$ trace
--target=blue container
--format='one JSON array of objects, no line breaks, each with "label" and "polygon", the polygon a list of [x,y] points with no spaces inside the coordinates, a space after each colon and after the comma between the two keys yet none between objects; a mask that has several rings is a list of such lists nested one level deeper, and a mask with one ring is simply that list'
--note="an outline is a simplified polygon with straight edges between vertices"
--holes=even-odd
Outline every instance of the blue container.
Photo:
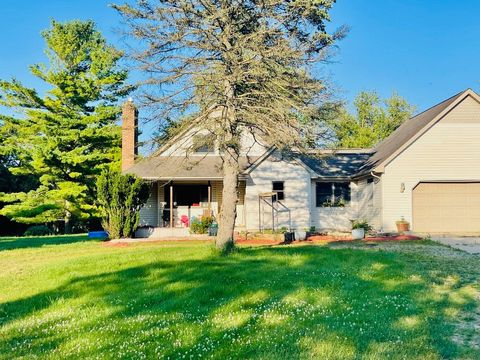
[{"label": "blue container", "polygon": [[93,239],[108,239],[108,233],[105,231],[93,231],[88,233],[88,238]]},{"label": "blue container", "polygon": [[208,235],[211,236],[217,236],[218,230],[218,224],[214,223],[210,225],[208,229]]}]

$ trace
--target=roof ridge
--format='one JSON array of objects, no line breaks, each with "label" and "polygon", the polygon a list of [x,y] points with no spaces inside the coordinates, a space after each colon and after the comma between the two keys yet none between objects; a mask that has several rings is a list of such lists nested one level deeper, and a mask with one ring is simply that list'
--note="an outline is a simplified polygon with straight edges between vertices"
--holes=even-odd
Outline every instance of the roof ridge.
[{"label": "roof ridge", "polygon": [[398,128],[376,145],[373,149],[373,151],[375,151],[382,145],[387,142],[390,138],[394,136],[397,131],[403,127],[408,123],[414,120],[427,112],[439,107],[447,102],[451,101],[456,98],[465,93],[470,89],[466,89],[466,90],[459,92],[456,94],[430,107],[411,117],[401,124]]},{"label": "roof ridge", "polygon": [[412,120],[417,117],[428,111],[433,109],[453,99],[471,90],[469,87],[468,89],[461,91],[454,95],[432,106],[409,118],[407,121]]},{"label": "roof ridge", "polygon": [[425,129],[437,118],[454,104],[458,104],[458,102],[467,96],[476,93],[470,89],[466,89],[446,99],[412,117],[406,121],[375,147],[373,155],[367,163],[361,168],[359,173],[375,169],[382,164],[399,149],[406,144],[419,133]]}]

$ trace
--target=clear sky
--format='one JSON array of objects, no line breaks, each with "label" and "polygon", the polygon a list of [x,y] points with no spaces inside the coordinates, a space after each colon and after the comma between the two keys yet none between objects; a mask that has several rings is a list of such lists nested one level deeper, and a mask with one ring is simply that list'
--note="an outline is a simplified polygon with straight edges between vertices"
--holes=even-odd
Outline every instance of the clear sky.
[{"label": "clear sky", "polygon": [[[424,109],[470,86],[476,91],[480,91],[480,73],[479,69],[480,51],[479,37],[480,33],[480,1],[476,0],[339,0],[332,11],[332,28],[344,24],[351,26],[350,34],[341,42],[333,63],[327,66],[326,70],[339,88],[339,96],[349,101],[361,90],[376,90],[383,96],[388,96],[395,90],[420,110]],[[91,19],[97,22],[98,27],[111,42],[121,47],[122,41],[117,29],[121,27],[119,16],[107,5],[115,0],[50,0],[46,1],[32,0],[0,0],[2,17],[0,24],[0,78],[7,79],[14,76],[29,86],[40,86],[29,74],[28,66],[33,63],[44,61],[44,44],[39,32],[48,27],[50,20]]]}]

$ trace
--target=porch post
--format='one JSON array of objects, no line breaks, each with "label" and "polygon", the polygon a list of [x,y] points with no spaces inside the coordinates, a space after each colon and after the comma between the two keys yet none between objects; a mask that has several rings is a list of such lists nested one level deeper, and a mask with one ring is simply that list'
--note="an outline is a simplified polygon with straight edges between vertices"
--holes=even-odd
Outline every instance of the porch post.
[{"label": "porch post", "polygon": [[212,182],[208,181],[208,211],[210,217],[211,215],[211,183]]},{"label": "porch post", "polygon": [[173,183],[171,183],[170,188],[170,228],[173,228]]}]

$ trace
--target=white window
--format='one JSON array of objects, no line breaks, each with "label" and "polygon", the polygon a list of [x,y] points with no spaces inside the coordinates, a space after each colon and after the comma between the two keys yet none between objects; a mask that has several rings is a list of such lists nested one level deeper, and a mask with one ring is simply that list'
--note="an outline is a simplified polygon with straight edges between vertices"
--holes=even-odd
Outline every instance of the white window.
[{"label": "white window", "polygon": [[213,153],[214,151],[214,140],[213,136],[207,135],[194,135],[193,138],[193,149],[195,153],[205,154],[208,153]]},{"label": "white window", "polygon": [[272,184],[272,191],[277,193],[276,199],[279,200],[284,200],[285,198],[284,185],[284,181],[273,181]]},{"label": "white window", "polygon": [[316,207],[343,207],[349,204],[351,200],[351,191],[349,182],[316,182]]}]

